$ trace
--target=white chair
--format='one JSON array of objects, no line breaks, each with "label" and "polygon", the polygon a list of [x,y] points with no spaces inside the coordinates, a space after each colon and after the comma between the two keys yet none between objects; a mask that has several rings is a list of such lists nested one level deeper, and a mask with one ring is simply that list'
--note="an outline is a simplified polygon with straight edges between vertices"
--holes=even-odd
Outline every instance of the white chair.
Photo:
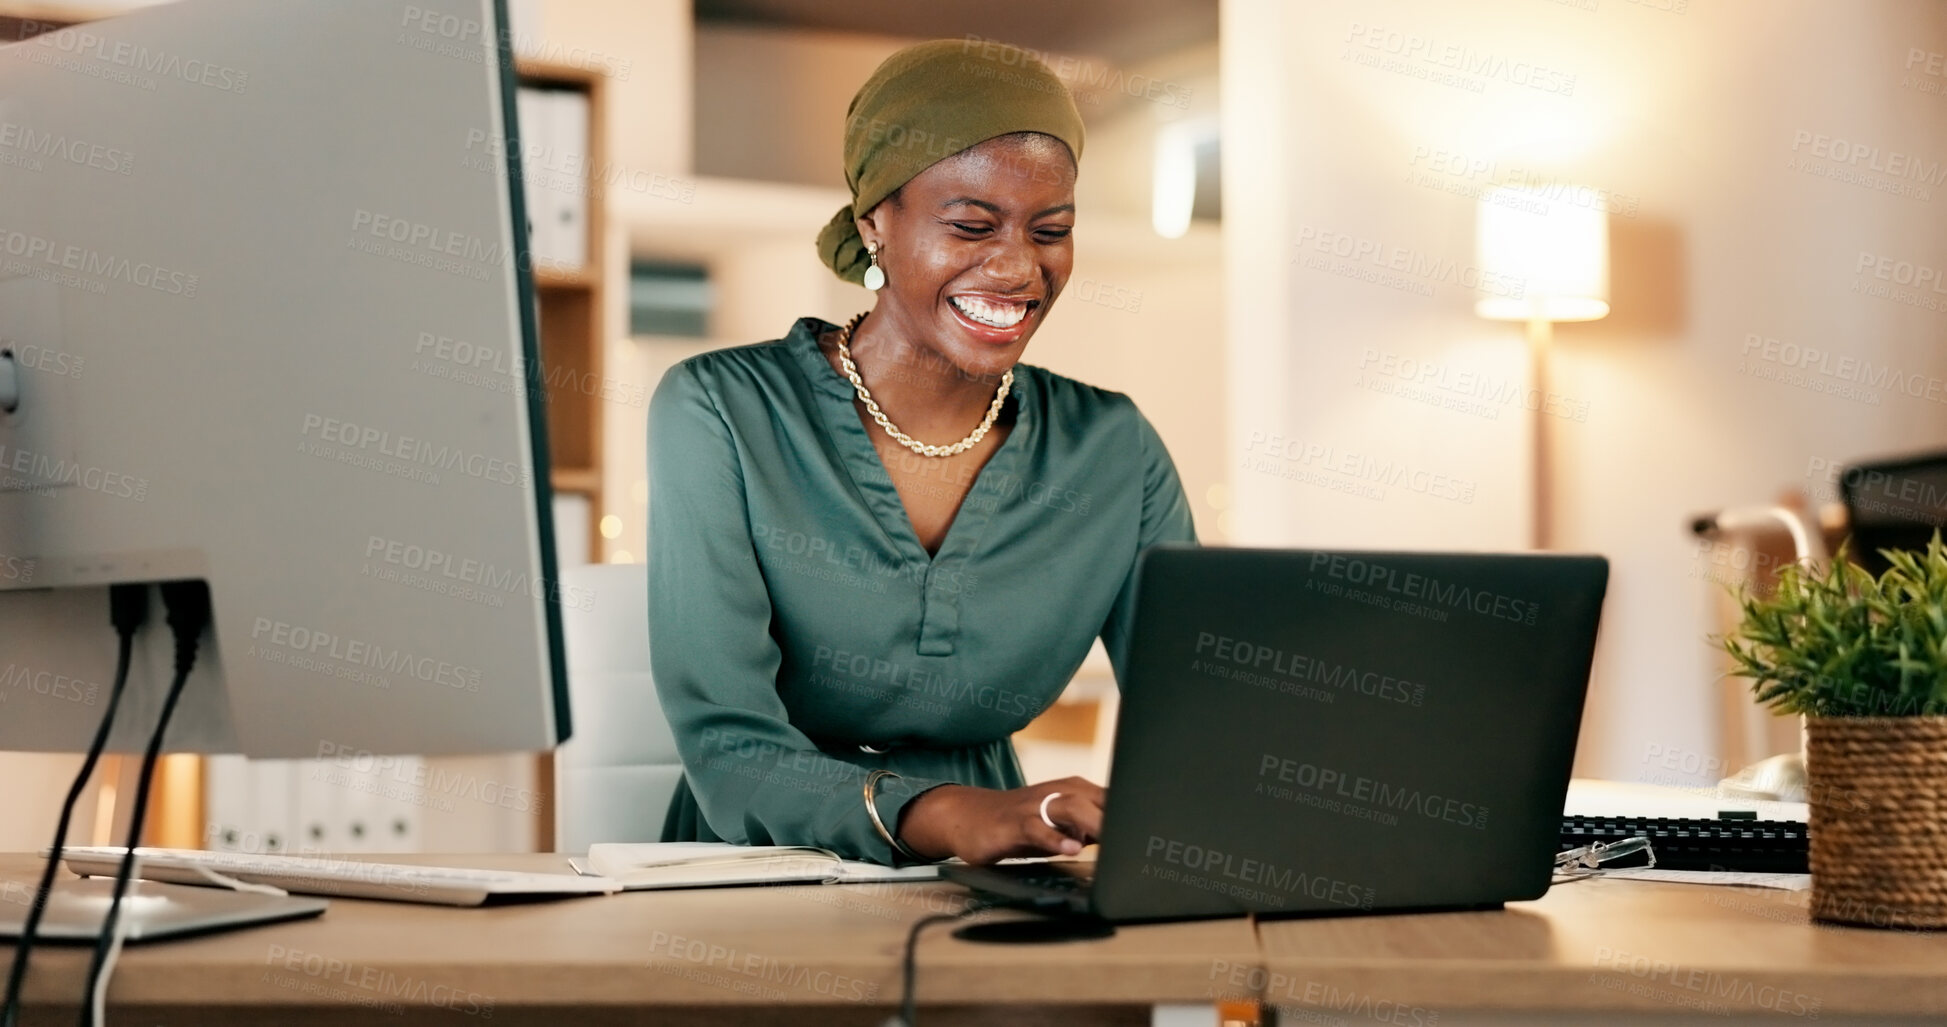
[{"label": "white chair", "polygon": [[[1727,798],[1804,802],[1807,785],[1805,766],[1806,731],[1804,717],[1797,717],[1797,751],[1773,754],[1781,718],[1750,700],[1748,684],[1738,684],[1719,693],[1732,702],[1725,714],[1729,723],[1742,726],[1732,743],[1742,740],[1742,751],[1733,755],[1739,764],[1761,753],[1770,753],[1718,782],[1717,795]],[[1728,538],[1741,541],[1737,548],[1751,554],[1761,551],[1757,537],[1767,530],[1783,528],[1791,538],[1797,564],[1813,568],[1825,564],[1829,557],[1821,518],[1784,505],[1730,507],[1692,519],[1692,532],[1705,539]],[[1752,570],[1738,583],[1745,587],[1757,584],[1758,564],[1754,561]]]},{"label": "white chair", "polygon": [[556,751],[556,849],[563,852],[585,852],[591,842],[659,841],[665,814],[682,773],[678,750],[654,689],[649,658],[646,565],[638,563],[569,565],[561,569],[561,592],[573,737]]}]

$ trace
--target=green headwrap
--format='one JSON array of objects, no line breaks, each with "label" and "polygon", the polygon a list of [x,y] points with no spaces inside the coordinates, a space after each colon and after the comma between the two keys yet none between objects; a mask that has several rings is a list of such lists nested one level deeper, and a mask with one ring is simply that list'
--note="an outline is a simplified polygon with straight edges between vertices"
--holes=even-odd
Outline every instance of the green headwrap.
[{"label": "green headwrap", "polygon": [[1063,140],[1079,163],[1084,125],[1068,88],[1038,58],[1018,47],[975,38],[963,40],[936,40],[911,46],[890,56],[856,94],[848,109],[844,150],[845,173],[854,201],[837,212],[819,234],[816,247],[822,260],[842,279],[860,284],[869,262],[854,220],[932,164],[1000,135],[1031,130]]}]

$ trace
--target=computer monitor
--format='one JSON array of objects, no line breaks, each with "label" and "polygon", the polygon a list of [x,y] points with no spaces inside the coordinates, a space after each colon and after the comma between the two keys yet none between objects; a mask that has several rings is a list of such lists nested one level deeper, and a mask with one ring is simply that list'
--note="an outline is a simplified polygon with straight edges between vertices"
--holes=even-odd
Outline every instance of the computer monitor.
[{"label": "computer monitor", "polygon": [[[212,591],[214,620],[165,742],[165,750],[300,758],[340,752],[447,754],[549,749],[569,736],[533,284],[519,176],[513,73],[497,0],[182,0],[0,47],[0,407],[0,532],[0,750],[85,750],[101,716],[116,663],[107,592],[111,583],[203,579]],[[158,602],[140,639],[111,749],[137,752],[154,727],[174,653]]]},{"label": "computer monitor", "polygon": [[1933,534],[1947,528],[1947,452],[1929,452],[1894,458],[1863,461],[1837,472],[1839,490],[1846,508],[1852,544],[1851,557],[1875,575],[1882,574],[1891,566],[1882,550],[1925,551]]}]

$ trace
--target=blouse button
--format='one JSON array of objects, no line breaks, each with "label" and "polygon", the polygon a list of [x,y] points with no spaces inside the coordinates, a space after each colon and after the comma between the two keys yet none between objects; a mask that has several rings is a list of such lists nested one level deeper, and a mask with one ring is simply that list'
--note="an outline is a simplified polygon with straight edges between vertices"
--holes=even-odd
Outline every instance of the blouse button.
[{"label": "blouse button", "polygon": [[888,751],[888,748],[874,747],[874,746],[861,743],[858,747],[860,751],[872,754],[882,754]]}]

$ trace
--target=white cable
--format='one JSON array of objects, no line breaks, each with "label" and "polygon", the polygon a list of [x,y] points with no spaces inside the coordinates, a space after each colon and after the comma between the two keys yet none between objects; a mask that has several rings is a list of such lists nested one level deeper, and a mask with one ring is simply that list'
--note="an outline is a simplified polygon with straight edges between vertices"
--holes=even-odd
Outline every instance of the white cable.
[{"label": "white cable", "polygon": [[280,897],[288,897],[290,893],[284,889],[270,884],[247,882],[227,875],[206,866],[192,863],[189,867],[210,883],[236,891]]},{"label": "white cable", "polygon": [[[113,935],[90,999],[93,1027],[107,1027],[105,1008],[105,996],[128,931],[131,917],[125,914],[117,917]],[[140,880],[141,860],[140,855],[131,855],[129,879],[132,887]]]}]

